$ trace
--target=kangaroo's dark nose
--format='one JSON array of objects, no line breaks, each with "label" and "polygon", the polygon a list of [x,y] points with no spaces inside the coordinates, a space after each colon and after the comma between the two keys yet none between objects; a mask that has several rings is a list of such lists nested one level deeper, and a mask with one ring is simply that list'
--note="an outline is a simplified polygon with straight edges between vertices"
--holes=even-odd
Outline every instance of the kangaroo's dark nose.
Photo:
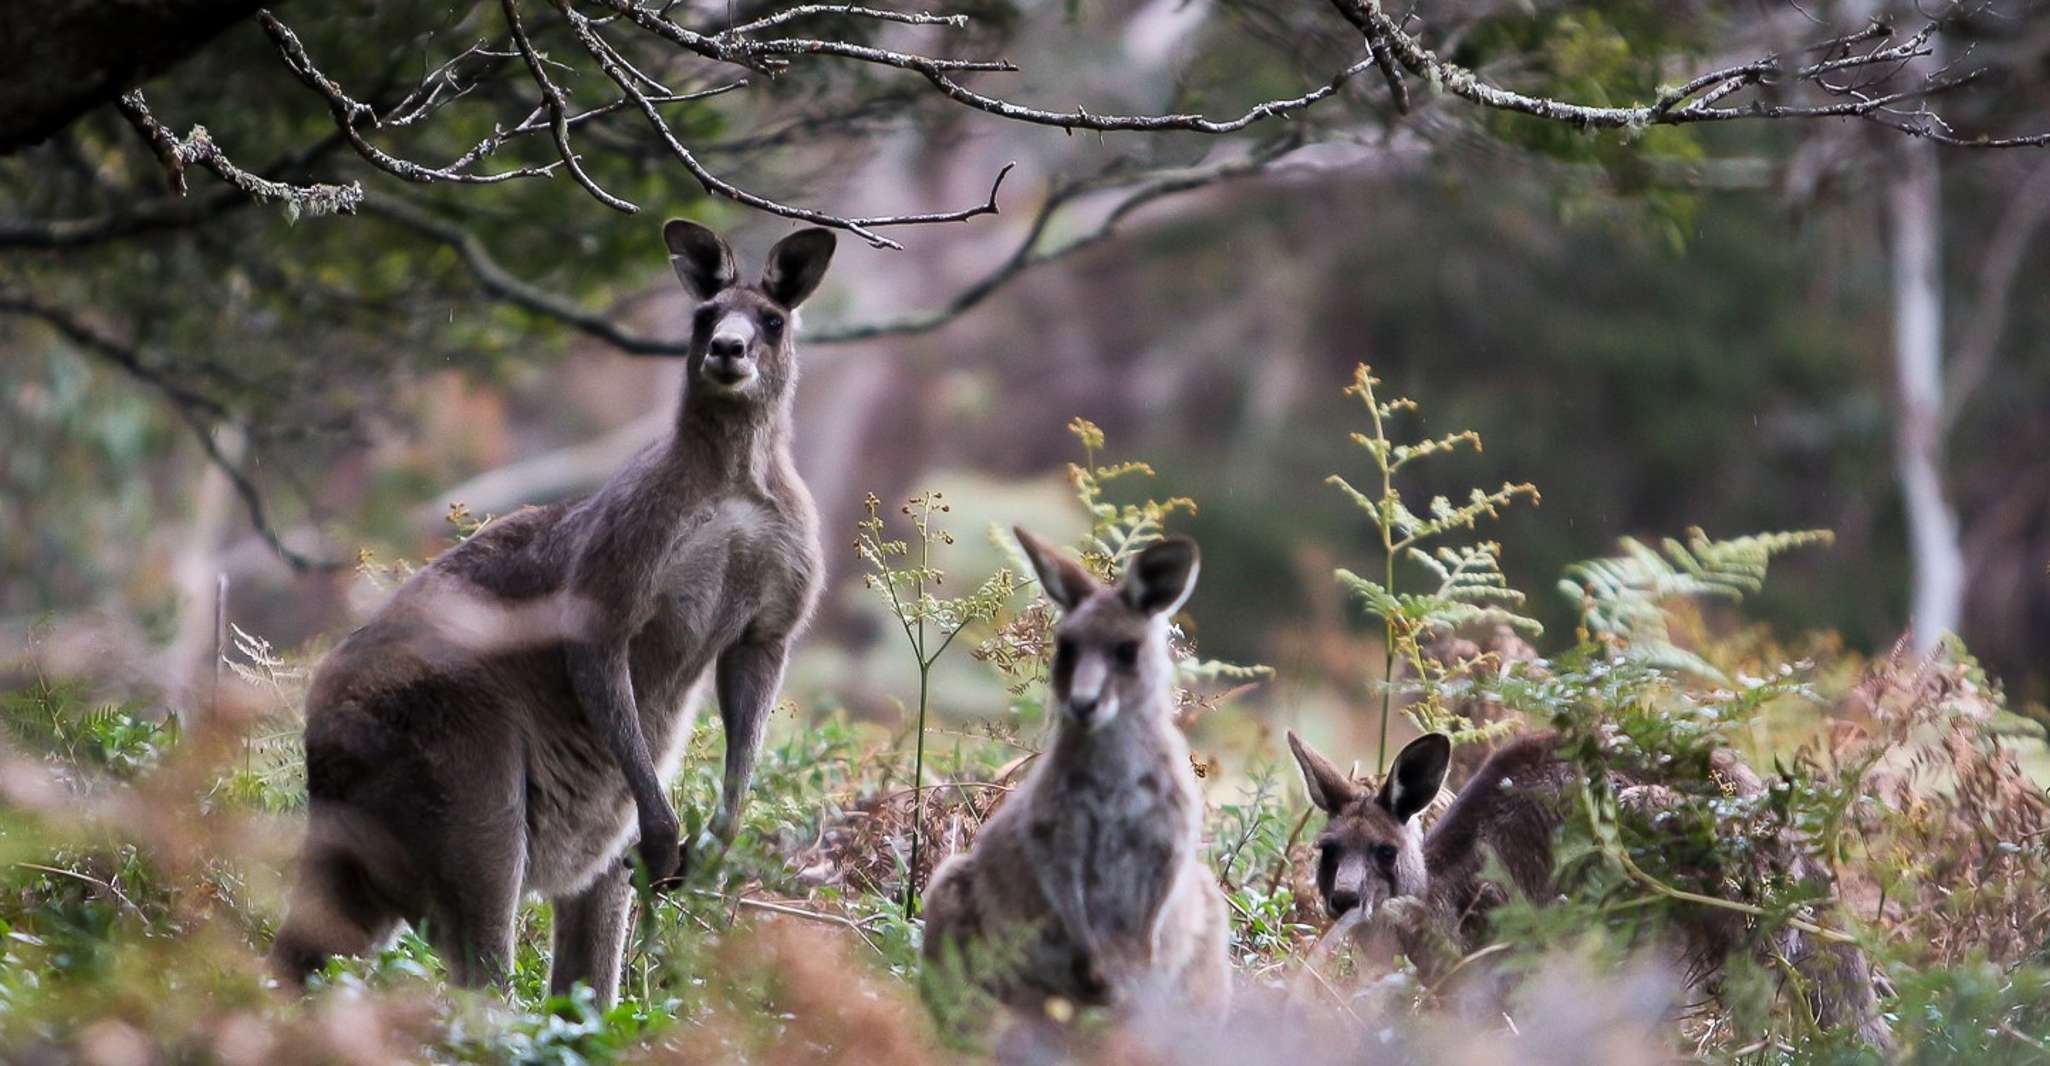
[{"label": "kangaroo's dark nose", "polygon": [[1359,906],[1360,900],[1356,892],[1348,890],[1334,890],[1331,894],[1327,904],[1333,918],[1341,917],[1351,910]]},{"label": "kangaroo's dark nose", "polygon": [[1087,723],[1092,719],[1100,703],[1100,697],[1071,697],[1068,701],[1068,706],[1071,714],[1080,722]]},{"label": "kangaroo's dark nose", "polygon": [[721,335],[712,337],[708,345],[708,352],[711,356],[719,358],[734,358],[744,354],[745,344],[741,338],[731,335]]}]

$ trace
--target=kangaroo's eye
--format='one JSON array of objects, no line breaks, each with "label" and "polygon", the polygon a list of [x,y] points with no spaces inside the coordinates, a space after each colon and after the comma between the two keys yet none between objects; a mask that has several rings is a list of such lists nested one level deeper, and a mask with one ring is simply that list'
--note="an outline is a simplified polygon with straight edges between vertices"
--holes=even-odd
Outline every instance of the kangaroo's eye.
[{"label": "kangaroo's eye", "polygon": [[762,323],[766,332],[773,334],[780,332],[785,323],[785,319],[780,313],[768,312],[762,316]]},{"label": "kangaroo's eye", "polygon": [[1072,660],[1075,653],[1075,647],[1072,639],[1065,637],[1057,638],[1055,650],[1056,660]]},{"label": "kangaroo's eye", "polygon": [[1119,666],[1130,667],[1137,664],[1140,647],[1138,641],[1126,641],[1115,646],[1114,653]]},{"label": "kangaroo's eye", "polygon": [[713,324],[719,309],[715,305],[706,304],[699,307],[693,315],[693,328],[700,333],[709,330]]},{"label": "kangaroo's eye", "polygon": [[1385,843],[1376,846],[1374,853],[1376,859],[1382,866],[1389,866],[1394,863],[1399,853],[1398,848],[1394,845]]}]

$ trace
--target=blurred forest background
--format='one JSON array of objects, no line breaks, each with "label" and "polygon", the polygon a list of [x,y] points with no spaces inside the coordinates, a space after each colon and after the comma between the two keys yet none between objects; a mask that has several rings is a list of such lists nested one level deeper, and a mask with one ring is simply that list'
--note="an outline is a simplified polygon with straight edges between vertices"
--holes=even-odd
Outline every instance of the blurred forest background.
[{"label": "blurred forest background", "polygon": [[[1007,160],[1000,215],[897,231],[903,252],[849,242],[805,323],[800,458],[831,530],[851,530],[862,497],[957,485],[985,520],[1036,520],[1073,450],[1064,423],[1085,415],[1204,508],[1187,524],[1213,561],[1193,610],[1213,651],[1282,668],[1269,700],[1300,684],[1356,692],[1371,656],[1323,655],[1324,637],[1360,628],[1327,575],[1369,532],[1320,481],[1347,464],[1347,370],[1365,360],[1403,392],[1433,397],[1433,424],[1479,430],[1491,446],[1446,484],[1536,481],[1545,503],[1504,523],[1505,568],[1529,588],[1625,534],[1828,527],[1838,547],[1787,561],[1757,609],[1782,630],[1832,630],[1858,649],[1883,648],[1911,623],[1916,556],[1903,489],[1902,294],[1899,199],[1923,152],[1940,161],[1932,256],[1942,344],[1934,469],[1962,568],[1943,616],[2026,703],[2050,694],[2050,357],[2050,253],[2037,235],[2050,205],[2050,164],[2041,150],[1939,150],[1868,121],[1722,123],[1593,136],[1524,116],[1431,110],[1403,119],[1368,78],[1244,144],[1195,134],[1072,134],[978,116],[883,71],[837,66],[669,108],[708,162],[737,179],[854,214],[975,204]],[[210,674],[217,580],[226,578],[228,619],[290,648],[342,632],[375,602],[352,567],[357,552],[416,559],[435,550],[451,502],[478,516],[585,492],[664,426],[679,385],[675,361],[637,357],[492,294],[450,232],[525,283],[642,337],[680,337],[684,310],[655,237],[661,216],[703,217],[757,255],[788,223],[712,198],[626,124],[579,127],[590,173],[647,210],[623,216],[556,179],[409,186],[363,164],[253,23],[235,26],[149,88],[165,126],[203,124],[223,149],[292,177],[370,182],[363,211],[315,217],[247,198],[198,173],[189,199],[166,199],[162,167],[110,106],[1,164],[6,402],[0,546],[0,664],[36,659],[121,684]],[[1023,61],[1017,97],[1220,114],[1315,83],[1345,60],[1342,35],[1310,36],[1316,10],[1157,0],[1045,10],[977,9],[966,36]],[[1631,100],[1744,25],[1746,44],[1822,35],[1790,7],[1603,3],[1445,6],[1462,59],[1512,69],[1567,98]],[[446,59],[496,32],[496,5],[343,4],[299,15],[307,50],[345,90],[388,107]],[[1250,175],[1143,204],[1107,239],[1017,274],[966,311],[916,333],[830,341],[936,310],[1011,254],[1053,190],[1064,196],[1037,248],[1086,237],[1123,191],[1068,193],[1071,183],[1207,166],[1268,148],[1274,136],[1312,141]],[[2037,132],[2049,29],[2023,4],[1959,20],[1975,56],[2000,64],[2000,89],[1946,99],[1954,121]],[[446,160],[522,110],[518,59],[471,57],[432,119],[385,131],[409,159]],[[839,588],[810,653],[844,663],[804,675],[855,699],[874,683],[854,664],[886,633],[862,618],[849,553],[832,553]],[[546,138],[529,135],[494,160],[547,163]],[[48,226],[142,219],[72,240]],[[684,64],[678,93],[724,83]],[[250,526],[252,499],[290,559]],[[212,467],[194,424],[244,483]],[[1562,601],[1537,605],[1545,622],[1569,621]]]},{"label": "blurred forest background", "polygon": [[[0,688],[76,682],[94,700],[192,712],[213,700],[236,627],[305,664],[378,606],[395,565],[432,556],[461,523],[587,492],[669,425],[689,312],[657,237],[664,217],[694,217],[726,233],[746,263],[799,222],[710,193],[632,105],[572,123],[582,181],[564,168],[531,69],[550,70],[575,114],[619,97],[561,12],[582,10],[659,100],[670,131],[724,181],[838,218],[957,211],[957,222],[875,228],[901,251],[848,234],[799,334],[798,462],[821,508],[833,584],[785,696],[902,733],[915,676],[850,547],[866,499],[945,491],[957,540],[944,565],[970,584],[1007,558],[981,531],[1020,522],[1070,540],[1085,528],[1067,481],[1077,416],[1104,428],[1108,460],[1143,456],[1157,474],[1134,497],[1192,496],[1201,508],[1173,524],[1201,541],[1206,565],[1189,613],[1205,655],[1275,668],[1198,737],[1236,779],[1277,756],[1284,725],[1364,756],[1383,658],[1379,626],[1345,598],[1331,571],[1372,561],[1377,536],[1325,477],[1361,474],[1359,405],[1341,392],[1359,362],[1426,408],[1414,436],[1477,429],[1488,447],[1420,470],[1407,498],[1528,480],[1544,495],[1485,529],[1554,647],[1571,644],[1579,605],[1551,590],[1563,565],[1612,552],[1618,537],[1828,528],[1835,546],[1787,554],[1742,616],[1711,608],[1709,632],[1762,622],[1786,640],[1879,656],[1912,627],[1921,648],[1954,629],[2023,716],[2050,719],[2050,148],[1959,145],[2050,132],[2050,7],[2034,0],[1940,6],[1936,49],[1804,80],[1744,80],[1758,117],[1605,131],[1463,101],[1410,75],[1402,110],[1337,5],[1235,0],[969,0],[965,25],[910,24],[825,11],[756,31],[922,55],[1006,57],[1020,72],[972,75],[979,91],[1079,114],[1237,114],[1363,68],[1316,103],[1227,132],[1135,132],[1013,121],[947,99],[919,72],[790,49],[787,71],[721,66],[624,29],[639,15],[718,31],[777,16],[778,3],[526,5],[532,58],[507,38],[507,4],[352,1],[276,8],[314,77],[257,18],[237,17],[123,108],[93,105],[40,143],[10,143],[0,176]],[[1438,0],[1401,17],[1448,59],[1531,93],[1594,104],[1641,105],[1697,72],[1766,55],[1852,55],[1907,42],[1932,12],[1867,3]],[[942,720],[988,719],[1012,707],[1005,677],[960,654],[941,663],[934,709]],[[291,188],[254,195],[195,161],[174,193],[151,129]],[[1883,74],[1946,91],[1828,119],[1769,111],[1881,95],[1858,80]],[[1878,15],[1897,19],[1893,36],[1803,52]],[[640,207],[629,215],[579,187],[583,181]],[[477,184],[476,173],[552,171]]]}]

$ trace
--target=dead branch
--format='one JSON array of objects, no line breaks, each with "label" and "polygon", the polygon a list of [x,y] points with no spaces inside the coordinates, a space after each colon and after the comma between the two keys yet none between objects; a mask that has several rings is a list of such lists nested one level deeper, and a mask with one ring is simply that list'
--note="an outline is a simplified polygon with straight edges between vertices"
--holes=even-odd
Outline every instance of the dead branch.
[{"label": "dead branch", "polygon": [[[1934,71],[1912,86],[1888,92],[1874,92],[1876,82],[1887,80],[1909,62],[1931,54],[1930,39],[1937,27],[1934,21],[1899,43],[1861,52],[1851,50],[1859,44],[1893,37],[1891,25],[1876,21],[1861,30],[1831,38],[1803,51],[1824,53],[1828,59],[1789,67],[1777,53],[1708,72],[1663,93],[1649,103],[1633,106],[1594,106],[1526,94],[1489,84],[1475,72],[1438,56],[1384,13],[1380,0],[1331,0],[1339,14],[1385,42],[1402,67],[1447,94],[1485,108],[1513,112],[1588,129],[1639,129],[1655,125],[1676,125],[1756,119],[1812,119],[1842,117],[1866,119],[1909,134],[1961,147],[1998,148],[2050,145],[2050,133],[2006,138],[1969,138],[1952,135],[1940,118],[1923,106],[1904,112],[1899,105],[1922,102],[1980,80],[1984,70]],[[1771,104],[1759,99],[1742,106],[1718,106],[1721,101],[1749,87],[1805,85],[1836,100],[1826,104]],[[1828,76],[1845,71],[1883,72],[1883,76],[1863,84],[1839,84]]]},{"label": "dead branch", "polygon": [[560,322],[631,355],[675,356],[688,353],[688,340],[671,341],[645,337],[616,326],[608,316],[577,307],[573,302],[517,277],[497,262],[481,239],[474,232],[396,197],[374,194],[365,197],[363,212],[406,228],[418,235],[453,248],[488,296]]},{"label": "dead branch", "polygon": [[[567,0],[553,0],[583,50],[618,89],[619,98],[574,114],[551,66],[567,69],[536,49],[515,0],[501,0],[511,44],[506,51],[478,41],[431,71],[382,117],[318,68],[297,36],[267,9],[256,16],[292,73],[327,102],[338,130],[358,155],[383,172],[411,182],[479,184],[550,175],[560,166],[599,203],[630,214],[638,207],[602,188],[584,167],[570,140],[573,127],[628,109],[639,111],[658,143],[709,193],[767,213],[851,231],[877,247],[900,247],[878,229],[961,221],[996,212],[996,178],[988,202],[959,210],[857,218],[785,202],[742,187],[714,173],[659,112],[659,105],[737,89],[745,80],[702,93],[675,93],[637,66],[599,28],[612,23],[691,56],[774,76],[801,59],[835,60],[900,70],[919,76],[945,100],[1001,119],[1068,130],[1229,135],[1316,106],[1369,66],[1379,69],[1398,114],[1410,111],[1409,75],[1449,98],[1587,129],[1628,129],[1754,119],[1858,118],[1946,144],[1990,149],[2050,144],[2050,133],[2000,138],[1959,135],[1927,105],[1930,99],[1980,80],[1984,70],[1942,68],[1895,88],[1887,85],[1915,60],[1930,54],[1938,19],[1902,39],[1883,21],[1818,42],[1796,62],[1775,53],[1709,70],[1634,106],[1589,105],[1505,89],[1434,52],[1384,11],[1381,0],[1331,0],[1333,8],[1359,32],[1369,54],[1305,93],[1258,103],[1233,118],[1213,118],[1195,113],[1099,114],[1084,108],[1062,111],[1026,105],[967,86],[964,74],[1018,70],[1010,61],[928,55],[845,40],[762,35],[802,20],[826,16],[958,29],[969,24],[965,14],[890,11],[848,4],[804,3],[709,34],[671,19],[671,5],[651,6],[632,0],[589,0],[608,13],[598,20],[584,15]],[[457,73],[468,59],[521,59],[541,101],[523,121],[499,128],[448,165],[436,167],[401,158],[372,145],[363,127],[413,124],[471,90]],[[236,170],[196,131],[191,146],[140,125],[176,184],[182,182],[183,156],[190,155],[253,194],[281,198],[285,193]],[[471,169],[516,137],[547,130],[559,157],[556,162],[478,174]],[[1728,101],[1746,91],[1796,87],[1826,98],[1819,102]]]},{"label": "dead branch", "polygon": [[301,41],[267,9],[258,11],[258,21],[278,49],[290,71],[327,102],[336,125],[358,155],[377,168],[401,179],[418,183],[489,184],[518,179],[551,176],[557,164],[522,168],[482,175],[446,168],[437,169],[387,154],[368,141],[358,127],[359,122],[377,120],[375,109],[348,96],[339,85],[316,68]]},{"label": "dead branch", "polygon": [[170,192],[181,198],[186,195],[185,167],[192,164],[205,167],[254,200],[283,203],[295,214],[317,215],[353,212],[362,199],[362,188],[353,181],[346,185],[318,184],[298,186],[263,178],[236,166],[212,140],[204,126],[195,126],[182,141],[153,117],[140,90],[132,90],[120,97],[117,106],[124,117],[152,148],[165,168]]},{"label": "dead branch", "polygon": [[[806,343],[826,345],[853,342],[887,336],[918,335],[936,330],[975,307],[1019,274],[1066,258],[1111,239],[1125,219],[1143,206],[1186,192],[1259,174],[1304,143],[1293,137],[1262,148],[1246,156],[1206,166],[1153,171],[1135,175],[1103,176],[1062,185],[1051,190],[1011,255],[939,307],[879,322],[826,327],[808,334]],[[1089,193],[1121,185],[1132,187],[1093,229],[1048,248],[1039,247],[1053,217],[1066,206]]]},{"label": "dead branch", "polygon": [[599,202],[624,213],[633,214],[638,212],[638,207],[607,192],[583,169],[570,142],[566,99],[562,91],[549,76],[545,64],[532,45],[519,16],[517,0],[502,0],[502,6],[511,36],[532,77],[542,92],[553,138],[563,163],[577,182]]},{"label": "dead branch", "polygon": [[749,192],[713,174],[676,135],[647,96],[641,92],[627,70],[612,57],[592,21],[571,9],[565,0],[558,0],[558,5],[588,53],[628,99],[638,106],[664,145],[708,192],[771,213],[824,226],[847,229],[877,247],[902,248],[898,243],[875,232],[880,227],[963,221],[984,214],[998,213],[996,194],[1012,165],[1007,165],[997,174],[985,204],[950,212],[854,218],[846,218],[817,210],[789,205]]},{"label": "dead branch", "polygon": [[[936,308],[878,322],[831,326],[806,333],[805,343],[826,345],[931,332],[973,309],[1017,275],[1068,257],[1110,239],[1127,217],[1145,205],[1182,193],[1258,174],[1304,143],[1298,138],[1266,146],[1244,157],[1206,166],[1098,176],[1061,185],[1050,191],[1012,255]],[[365,197],[362,212],[454,249],[487,296],[558,322],[629,355],[673,357],[689,354],[689,339],[662,339],[619,327],[609,315],[580,308],[572,301],[516,276],[496,260],[483,240],[472,231],[405,200],[374,193]],[[1052,248],[1039,247],[1052,219],[1064,207],[1091,193],[1119,187],[1130,189],[1095,227]],[[1013,168],[1008,163],[999,174],[998,183]],[[996,189],[992,188],[989,209],[993,210]]]}]

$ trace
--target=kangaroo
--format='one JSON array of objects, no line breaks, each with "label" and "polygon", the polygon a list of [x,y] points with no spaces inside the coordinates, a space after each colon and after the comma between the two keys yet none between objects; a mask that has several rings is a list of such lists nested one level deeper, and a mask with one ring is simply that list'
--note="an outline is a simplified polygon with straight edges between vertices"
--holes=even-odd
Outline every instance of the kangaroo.
[{"label": "kangaroo", "polygon": [[792,642],[813,612],[822,571],[813,503],[791,460],[795,310],[818,286],[836,244],[829,231],[805,228],[775,244],[758,284],[741,284],[727,243],[702,224],[672,219],[663,234],[678,279],[696,302],[686,377],[673,435],[639,454],[590,497],[501,517],[424,567],[324,660],[309,689],[305,741],[310,819],[288,915],[272,947],[273,970],[291,987],[334,954],[359,954],[383,940],[401,919],[420,924],[458,984],[481,987],[501,977],[512,952],[516,907],[527,892],[554,902],[552,991],[588,981],[605,1003],[615,1000],[637,864],[660,887],[688,858],[666,790],[707,687],[714,688],[725,734],[724,778],[712,834],[729,841],[743,807],[760,742]]},{"label": "kangaroo", "polygon": [[1195,542],[1171,537],[1140,551],[1115,587],[1105,587],[1074,561],[1022,529],[1015,532],[1049,599],[1063,610],[1056,628],[1051,690],[1059,718],[1051,744],[1019,787],[982,828],[970,851],[950,857],[936,872],[927,894],[924,952],[927,963],[967,963],[970,978],[1026,1021],[1046,1018],[1049,1000],[1134,1010],[1171,1000],[1198,1008],[1223,1006],[1230,993],[1224,898],[1199,853],[1203,803],[1194,783],[1186,741],[1173,722],[1173,669],[1168,642],[1168,620],[1193,591],[1200,563]]},{"label": "kangaroo", "polygon": [[[1491,850],[1521,893],[1539,903],[1553,896],[1553,842],[1562,792],[1576,772],[1557,753],[1558,737],[1550,733],[1522,736],[1494,749],[1425,833],[1415,817],[1438,797],[1451,761],[1452,745],[1444,734],[1426,734],[1402,748],[1378,790],[1359,785],[1291,732],[1286,736],[1313,804],[1329,816],[1318,839],[1317,889],[1329,916],[1336,919],[1359,907],[1369,917],[1384,915],[1404,952],[1428,974],[1439,965],[1448,944],[1461,956],[1486,944],[1486,912],[1507,899],[1504,888],[1480,875]],[[1884,1048],[1891,1044],[1891,1033],[1878,1009],[1869,963],[1855,946],[1812,939],[1798,930],[1786,929],[1773,949],[1802,973],[1814,1016],[1825,1027],[1850,1026],[1865,1043]],[[1729,912],[1705,910],[1683,930],[1685,963],[1698,976],[1705,976],[1741,944],[1742,920]],[[1769,841],[1767,859],[1797,882],[1816,881],[1822,873],[1794,840]],[[1732,752],[1717,751],[1711,758],[1712,770],[1742,796],[1762,793],[1764,783]],[[1610,775],[1622,802],[1653,811],[1673,801],[1664,788]]]}]

